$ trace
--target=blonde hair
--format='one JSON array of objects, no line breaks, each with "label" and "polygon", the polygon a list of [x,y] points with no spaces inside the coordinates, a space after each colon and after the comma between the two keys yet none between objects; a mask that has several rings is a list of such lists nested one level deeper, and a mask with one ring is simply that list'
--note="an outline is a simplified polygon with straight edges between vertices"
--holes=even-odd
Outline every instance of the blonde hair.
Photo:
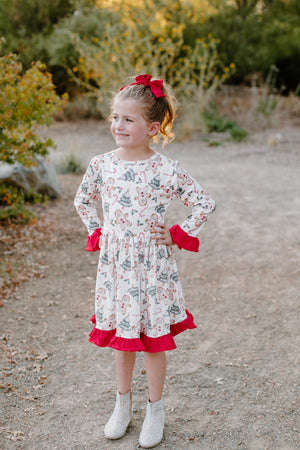
[{"label": "blonde hair", "polygon": [[[159,122],[160,126],[159,132],[154,137],[153,139],[156,143],[163,139],[163,145],[173,140],[175,136],[172,131],[172,127],[177,107],[177,102],[171,87],[167,83],[163,82],[162,90],[166,97],[160,97],[156,98],[147,85],[139,84],[127,85],[120,91],[113,96],[112,105],[118,99],[126,100],[130,99],[142,103],[144,107],[144,118],[148,123]],[[152,82],[155,78],[151,80]]]}]

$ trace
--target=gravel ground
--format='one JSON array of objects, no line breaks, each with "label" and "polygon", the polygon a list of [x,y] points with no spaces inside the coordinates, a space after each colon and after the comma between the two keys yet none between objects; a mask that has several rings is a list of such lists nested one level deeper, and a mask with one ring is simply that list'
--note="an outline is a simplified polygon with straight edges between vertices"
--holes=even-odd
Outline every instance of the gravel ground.
[{"label": "gravel ground", "polygon": [[[254,134],[247,142],[239,144],[224,142],[222,146],[212,148],[203,142],[203,136],[196,136],[189,142],[172,144],[164,150],[172,159],[177,159],[216,198],[217,210],[200,235],[201,246],[198,254],[176,250],[180,275],[188,308],[193,314],[198,328],[179,335],[176,339],[178,349],[168,353],[168,367],[164,395],[166,422],[164,439],[157,448],[180,449],[299,449],[299,424],[299,242],[299,155],[300,131],[295,126]],[[84,252],[86,233],[73,207],[73,197],[82,176],[69,174],[59,176],[62,192],[61,198],[41,209],[38,224],[27,228],[26,238],[12,249],[12,255],[30,255],[32,264],[40,268],[39,276],[21,284],[15,293],[5,299],[0,318],[1,377],[0,449],[136,449],[146,406],[147,390],[143,354],[138,355],[133,384],[134,418],[126,437],[117,441],[107,441],[103,435],[103,428],[113,408],[115,392],[113,353],[112,349],[99,349],[87,341],[91,325],[88,318],[93,314],[93,294],[98,255]],[[59,167],[66,155],[74,154],[84,165],[95,154],[113,149],[113,144],[105,125],[94,121],[74,123],[57,123],[49,130],[59,149],[50,156]],[[180,223],[188,212],[184,207],[174,202],[169,209],[168,224]]]}]

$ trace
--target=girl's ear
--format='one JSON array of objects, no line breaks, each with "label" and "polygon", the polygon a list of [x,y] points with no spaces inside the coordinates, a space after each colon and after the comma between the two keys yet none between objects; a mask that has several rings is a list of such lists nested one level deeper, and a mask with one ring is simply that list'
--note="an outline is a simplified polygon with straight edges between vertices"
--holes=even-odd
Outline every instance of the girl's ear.
[{"label": "girl's ear", "polygon": [[161,124],[159,123],[161,122],[153,122],[149,124],[149,130],[148,132],[149,136],[154,136],[159,132]]}]

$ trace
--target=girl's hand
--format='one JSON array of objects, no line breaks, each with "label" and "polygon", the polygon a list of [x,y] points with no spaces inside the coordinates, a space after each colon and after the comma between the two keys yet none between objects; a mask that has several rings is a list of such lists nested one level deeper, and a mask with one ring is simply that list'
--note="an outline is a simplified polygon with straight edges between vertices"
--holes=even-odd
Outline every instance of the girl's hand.
[{"label": "girl's hand", "polygon": [[173,240],[170,232],[168,228],[163,224],[156,223],[151,230],[151,235],[152,233],[151,239],[155,239],[157,240],[157,244],[161,244],[165,245],[170,246],[175,244]]}]

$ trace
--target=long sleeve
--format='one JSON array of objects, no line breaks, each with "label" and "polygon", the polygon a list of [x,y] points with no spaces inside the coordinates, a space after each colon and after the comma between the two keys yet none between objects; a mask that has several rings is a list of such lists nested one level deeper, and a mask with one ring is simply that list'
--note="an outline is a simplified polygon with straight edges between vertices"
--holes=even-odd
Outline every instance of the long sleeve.
[{"label": "long sleeve", "polygon": [[101,223],[97,214],[96,205],[101,192],[101,188],[103,184],[99,158],[94,157],[90,162],[86,172],[79,187],[74,200],[74,204],[77,211],[88,231],[88,235],[92,235],[95,230],[101,227]]},{"label": "long sleeve", "polygon": [[180,226],[180,228],[190,236],[196,237],[205,224],[209,216],[215,209],[215,202],[207,191],[202,187],[190,176],[188,172],[184,169],[176,162],[174,170],[173,196],[179,199],[187,206],[192,206],[192,212]]}]

